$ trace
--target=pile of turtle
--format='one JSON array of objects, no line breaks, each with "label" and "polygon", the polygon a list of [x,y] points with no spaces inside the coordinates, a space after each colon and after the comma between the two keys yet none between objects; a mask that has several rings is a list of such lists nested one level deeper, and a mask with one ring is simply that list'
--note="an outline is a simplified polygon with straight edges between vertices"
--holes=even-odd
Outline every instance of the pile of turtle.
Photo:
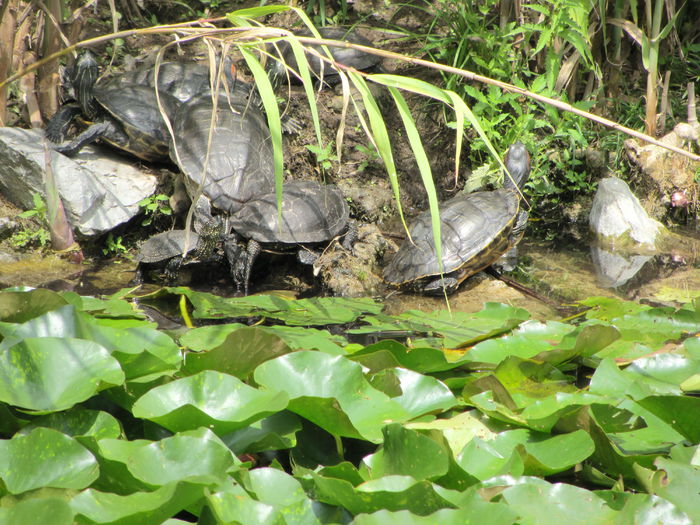
[{"label": "pile of turtle", "polygon": [[[174,281],[184,260],[218,264],[227,261],[234,284],[247,295],[252,265],[261,249],[293,251],[301,263],[312,263],[318,255],[313,248],[343,236],[342,246],[351,251],[356,229],[345,198],[337,186],[308,181],[285,181],[281,207],[278,211],[270,131],[254,86],[236,78],[235,69],[229,59],[222,60],[214,82],[208,64],[165,62],[157,69],[145,67],[98,82],[99,68],[94,56],[87,51],[78,58],[70,76],[76,100],[63,105],[47,125],[46,134],[61,154],[74,155],[87,144],[99,139],[146,161],[172,161],[183,173],[187,190],[195,205],[194,231],[172,230],[157,234],[143,244],[137,257],[141,267],[154,264],[164,267],[166,279]],[[529,176],[529,156],[523,144],[515,143],[504,159],[512,177],[503,189],[459,195],[441,205],[443,265],[436,256],[429,212],[420,215],[410,229],[411,236],[384,270],[384,280],[390,284],[426,293],[453,292],[465,278],[490,265],[519,241],[528,216],[522,206],[520,189]],[[360,70],[377,67],[378,57],[346,47],[333,52],[335,61]],[[286,67],[277,62],[269,70],[274,85],[296,65],[290,48],[283,45],[279,48]],[[321,29],[322,36],[372,46],[368,39],[338,28]],[[308,60],[313,74],[327,84],[339,81],[330,66],[313,59]],[[71,140],[65,136],[75,120],[83,121],[85,129]],[[168,129],[163,113],[172,124],[172,134]]]}]

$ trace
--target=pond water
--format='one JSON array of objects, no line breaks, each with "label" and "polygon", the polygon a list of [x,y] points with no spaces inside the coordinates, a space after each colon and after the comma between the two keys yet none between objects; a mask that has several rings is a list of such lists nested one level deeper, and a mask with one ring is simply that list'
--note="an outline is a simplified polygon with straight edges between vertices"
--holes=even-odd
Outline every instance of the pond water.
[{"label": "pond water", "polygon": [[[486,301],[501,302],[526,309],[536,319],[553,319],[563,315],[550,302],[566,305],[590,296],[613,296],[655,304],[670,304],[700,295],[700,235],[694,231],[676,231],[678,242],[671,252],[659,255],[643,255],[623,256],[581,243],[542,242],[525,239],[519,246],[520,263],[517,272],[509,276],[549,299],[549,303],[536,299],[484,273],[477,274],[463,283],[458,292],[450,296],[450,307],[456,311],[478,312]],[[103,261],[97,266],[85,265],[78,267],[58,257],[33,254],[19,261],[0,264],[0,287],[21,285],[73,291],[83,295],[108,294],[133,285],[135,263],[124,260]],[[388,290],[382,297],[389,313],[396,314],[408,310],[434,311],[447,308],[443,297],[431,297]],[[210,280],[192,288],[227,296],[236,293],[223,274],[218,280]],[[146,290],[156,289],[156,285],[144,285]]]}]

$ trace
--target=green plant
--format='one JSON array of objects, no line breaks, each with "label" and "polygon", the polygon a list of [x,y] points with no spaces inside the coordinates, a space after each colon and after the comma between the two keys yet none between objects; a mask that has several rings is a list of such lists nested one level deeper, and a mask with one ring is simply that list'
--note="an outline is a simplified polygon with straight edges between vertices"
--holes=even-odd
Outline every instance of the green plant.
[{"label": "green plant", "polygon": [[666,0],[653,0],[653,13],[652,9],[652,0],[646,0],[645,5],[645,25],[640,24],[636,2],[634,3],[631,11],[632,21],[617,18],[609,19],[608,22],[623,29],[641,47],[642,53],[643,65],[647,73],[646,106],[645,122],[646,132],[653,136],[656,130],[658,97],[657,88],[659,72],[658,67],[661,42],[666,39],[674,28],[680,11],[674,12],[662,30],[661,24],[666,12],[665,8]]},{"label": "green plant", "polygon": [[333,162],[337,162],[338,158],[335,153],[334,144],[330,141],[323,149],[317,145],[309,144],[305,146],[308,150],[316,156],[316,161],[324,172],[328,171],[333,167]]},{"label": "green plant", "polygon": [[374,164],[380,161],[379,156],[375,148],[366,146],[359,144],[355,146],[355,150],[362,154],[366,158],[360,162],[356,169],[357,173],[362,173],[369,165]]},{"label": "green plant", "polygon": [[13,234],[10,241],[13,246],[24,249],[34,247],[45,248],[50,243],[50,234],[46,217],[46,204],[40,194],[34,192],[32,196],[34,207],[19,214],[18,217],[24,219],[32,219],[28,226]]},{"label": "green plant", "polygon": [[138,204],[145,216],[144,220],[141,223],[142,226],[147,226],[152,224],[154,220],[162,216],[171,216],[173,212],[169,204],[169,196],[162,194],[154,194],[140,201]]},{"label": "green plant", "polygon": [[127,254],[128,250],[123,243],[123,238],[120,236],[115,236],[111,231],[107,236],[105,241],[105,245],[102,249],[103,254],[109,256],[115,256]]}]

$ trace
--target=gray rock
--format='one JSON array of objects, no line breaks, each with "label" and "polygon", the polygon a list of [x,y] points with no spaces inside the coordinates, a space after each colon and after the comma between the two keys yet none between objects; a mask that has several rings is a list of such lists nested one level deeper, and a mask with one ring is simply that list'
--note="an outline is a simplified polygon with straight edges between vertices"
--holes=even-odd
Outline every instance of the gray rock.
[{"label": "gray rock", "polygon": [[609,177],[600,182],[594,199],[589,217],[589,227],[596,235],[609,242],[619,240],[622,244],[624,241],[623,236],[628,235],[631,240],[647,249],[654,249],[658,235],[664,228],[659,222],[651,219],[624,181],[615,177]]},{"label": "gray rock", "polygon": [[[84,235],[97,235],[110,230],[127,221],[140,212],[139,201],[153,194],[158,183],[155,177],[140,170],[131,162],[108,151],[88,146],[72,159],[48,149],[58,190],[73,226]],[[24,209],[33,208],[32,193],[39,193],[44,199],[45,143],[42,130],[13,128],[0,128],[0,189],[7,200]]]}]

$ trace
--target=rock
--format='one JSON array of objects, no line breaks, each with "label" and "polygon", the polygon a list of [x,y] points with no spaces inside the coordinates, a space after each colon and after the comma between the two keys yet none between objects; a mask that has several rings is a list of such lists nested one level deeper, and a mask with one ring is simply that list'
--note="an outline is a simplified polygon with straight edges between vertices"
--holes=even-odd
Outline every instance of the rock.
[{"label": "rock", "polygon": [[[139,202],[154,193],[157,185],[157,178],[140,170],[131,161],[104,150],[89,145],[72,159],[48,149],[59,193],[73,226],[84,235],[97,235],[106,232],[127,221],[140,212]],[[24,209],[33,208],[32,193],[38,193],[45,199],[44,181],[45,152],[43,130],[13,128],[0,128],[0,189],[7,200]]]},{"label": "rock", "polygon": [[[606,242],[615,244],[619,247],[639,248],[654,250],[656,246],[657,235],[666,229],[659,222],[650,218],[637,199],[624,181],[615,177],[610,177],[600,181],[592,206],[589,218],[590,229],[600,238]],[[624,246],[628,236],[637,246]]]}]

